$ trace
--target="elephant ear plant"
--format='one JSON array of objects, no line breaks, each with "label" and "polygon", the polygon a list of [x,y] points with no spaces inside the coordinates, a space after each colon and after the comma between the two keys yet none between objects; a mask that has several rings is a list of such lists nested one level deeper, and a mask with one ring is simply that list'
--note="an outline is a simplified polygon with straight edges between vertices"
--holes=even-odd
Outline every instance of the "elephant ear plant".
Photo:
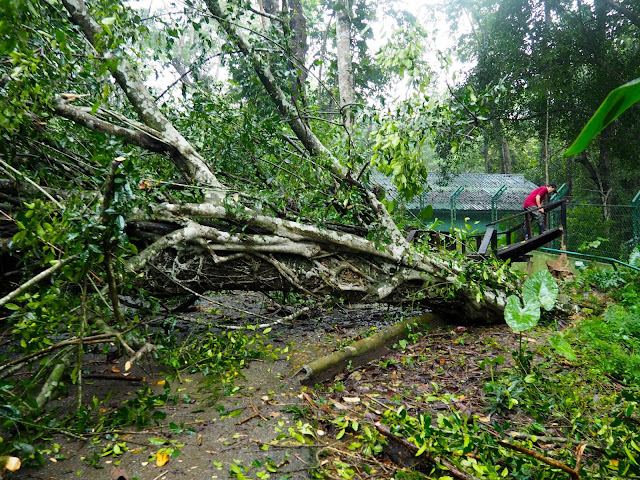
[{"label": "elephant ear plant", "polygon": [[[558,286],[551,274],[547,271],[539,271],[530,276],[524,283],[522,291],[522,304],[519,297],[515,295],[508,297],[504,315],[506,323],[515,332],[521,334],[530,330],[538,324],[541,314],[541,307],[548,311],[554,307],[558,294]],[[518,352],[514,352],[514,359],[519,367],[527,374],[530,370],[532,355],[523,345],[522,335],[520,335]],[[566,340],[560,336],[550,338],[550,343],[557,351],[568,359],[573,361],[577,360],[575,354]]]}]

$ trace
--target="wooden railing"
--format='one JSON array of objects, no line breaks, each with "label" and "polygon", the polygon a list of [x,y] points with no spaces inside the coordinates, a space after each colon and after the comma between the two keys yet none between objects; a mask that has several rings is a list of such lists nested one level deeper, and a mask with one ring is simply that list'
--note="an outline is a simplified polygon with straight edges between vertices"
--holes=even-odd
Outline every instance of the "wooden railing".
[{"label": "wooden railing", "polygon": [[[526,231],[529,237],[532,238],[532,220],[533,214],[539,207],[531,207],[531,208],[505,218],[486,224],[487,227],[492,227],[498,224],[521,216],[525,216],[524,220]],[[564,231],[566,237],[566,208],[567,198],[544,205],[543,206],[545,213],[545,220],[547,223],[547,229],[549,226],[548,222],[549,218],[548,212],[560,207],[561,211],[560,218],[560,224]],[[519,228],[518,226],[508,231],[498,233],[504,233],[511,232],[511,233]]]},{"label": "wooden railing", "polygon": [[[492,252],[498,252],[498,239],[500,235],[504,235],[506,246],[499,250],[505,250],[505,257],[512,258],[510,252],[519,257],[525,253],[539,247],[541,242],[545,243],[562,235],[566,238],[566,208],[567,198],[544,205],[545,219],[548,228],[549,217],[548,213],[560,207],[560,227],[547,232],[543,235],[533,236],[532,225],[533,212],[538,209],[535,207],[487,224],[485,234],[467,235],[466,240],[460,243],[460,239],[453,235],[434,231],[418,230],[411,230],[406,239],[411,242],[420,237],[427,237],[427,242],[432,245],[450,250],[457,249],[459,244],[461,252],[476,257],[483,257]],[[498,231],[496,225],[515,219],[523,216],[523,223],[519,223],[504,231]],[[515,243],[522,244],[522,242],[517,242],[514,233],[524,228],[529,238],[520,249]],[[467,253],[469,241],[475,243],[475,251]]]}]

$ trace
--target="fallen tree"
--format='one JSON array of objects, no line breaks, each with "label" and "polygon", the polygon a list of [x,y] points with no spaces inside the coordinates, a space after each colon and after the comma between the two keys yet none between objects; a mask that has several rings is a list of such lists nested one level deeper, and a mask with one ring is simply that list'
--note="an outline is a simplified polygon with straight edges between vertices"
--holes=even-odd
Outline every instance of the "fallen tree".
[{"label": "fallen tree", "polygon": [[[505,268],[473,263],[461,255],[409,244],[384,203],[362,179],[369,161],[337,157],[312,130],[308,115],[300,111],[300,91],[290,100],[268,62],[238,28],[238,13],[227,10],[214,0],[206,0],[202,12],[215,19],[226,39],[250,66],[283,122],[262,137],[280,142],[270,158],[257,158],[249,138],[232,169],[220,157],[225,145],[216,144],[216,154],[196,144],[208,145],[208,116],[198,116],[206,133],[188,132],[196,141],[190,141],[175,124],[193,127],[178,116],[171,119],[140,78],[141,66],[130,63],[137,56],[122,46],[122,35],[111,32],[114,19],[98,11],[92,12],[82,0],[63,0],[61,12],[46,3],[39,27],[59,28],[72,40],[56,37],[68,50],[63,56],[86,58],[104,76],[96,83],[114,91],[101,100],[84,91],[66,92],[52,83],[53,92],[21,104],[13,97],[17,126],[6,130],[3,170],[7,176],[4,221],[14,225],[12,255],[22,255],[24,278],[3,294],[2,305],[25,316],[46,304],[23,295],[34,284],[64,277],[76,286],[64,289],[76,303],[67,306],[74,314],[64,345],[64,361],[56,360],[51,382],[58,382],[62,370],[72,363],[72,347],[83,349],[82,339],[102,334],[117,340],[135,361],[153,348],[141,337],[130,347],[120,333],[130,323],[121,310],[122,292],[132,297],[140,288],[157,297],[195,295],[214,290],[239,290],[296,292],[325,303],[328,297],[354,302],[412,303],[454,316],[460,322],[500,320],[507,296],[518,286]],[[49,325],[29,334],[31,349],[45,348]],[[24,78],[14,71],[2,80],[14,94],[25,87]],[[105,322],[88,303],[90,292],[113,316]],[[67,87],[82,76],[73,61],[52,66],[69,68]],[[23,46],[41,63],[44,55],[27,41]],[[52,393],[46,384],[37,402],[41,408]],[[29,354],[14,364],[15,369],[42,356]],[[284,145],[291,145],[286,164],[276,151]],[[209,105],[215,100],[196,92],[193,97]],[[229,104],[214,114],[234,117]],[[144,165],[147,158],[154,158],[153,170]],[[265,174],[264,165],[270,165],[276,173]],[[259,180],[247,182],[248,172]],[[229,123],[224,121],[214,124],[221,129]],[[63,132],[77,137],[61,139]],[[27,173],[35,166],[38,176]],[[270,195],[258,195],[269,188]]]}]

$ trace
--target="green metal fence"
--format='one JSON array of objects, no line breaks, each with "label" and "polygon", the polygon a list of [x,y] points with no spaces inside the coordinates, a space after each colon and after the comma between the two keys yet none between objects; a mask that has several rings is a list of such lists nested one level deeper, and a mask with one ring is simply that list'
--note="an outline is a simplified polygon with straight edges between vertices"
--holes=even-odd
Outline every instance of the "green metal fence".
[{"label": "green metal fence", "polygon": [[[391,200],[404,207],[407,213],[415,218],[428,205],[432,205],[434,216],[441,223],[433,228],[446,232],[453,227],[462,228],[468,222],[479,234],[483,232],[486,224],[521,212],[524,199],[536,185],[528,181],[521,175],[475,174],[460,174],[444,182],[435,174],[430,175],[430,183],[425,192],[409,201],[402,201],[388,178],[380,174],[375,180],[386,189],[386,200]],[[567,203],[566,250],[586,254],[612,258],[626,263],[633,248],[640,245],[640,190],[629,205],[608,205]],[[558,201],[568,195],[570,189],[563,183],[548,202]],[[549,213],[549,227],[554,228],[560,226],[559,209]],[[522,221],[518,218],[498,224],[499,231],[509,230]],[[562,248],[561,240],[556,240],[549,246],[555,249]]]},{"label": "green metal fence", "polygon": [[[567,241],[566,250],[614,258],[626,262],[634,247],[640,245],[640,201],[630,205],[615,205],[607,206],[592,204],[582,204],[568,203],[567,208]],[[552,215],[550,219],[551,226],[558,226],[558,220],[557,215]],[[559,239],[551,247],[560,248]]]}]

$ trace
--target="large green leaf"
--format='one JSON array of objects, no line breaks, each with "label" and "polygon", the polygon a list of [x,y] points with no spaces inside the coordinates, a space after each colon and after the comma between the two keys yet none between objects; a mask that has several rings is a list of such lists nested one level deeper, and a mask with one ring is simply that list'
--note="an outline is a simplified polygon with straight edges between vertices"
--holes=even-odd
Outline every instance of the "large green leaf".
[{"label": "large green leaf", "polygon": [[574,362],[578,360],[576,355],[573,349],[570,344],[566,341],[564,337],[560,335],[556,335],[549,338],[549,342],[554,349],[568,360]]},{"label": "large green leaf", "polygon": [[548,311],[552,310],[558,295],[558,286],[555,280],[548,271],[545,270],[534,273],[524,282],[522,294],[525,304],[531,303],[535,303],[541,306]]},{"label": "large green leaf", "polygon": [[565,157],[581,153],[588,146],[592,139],[598,135],[601,131],[621,114],[636,102],[640,101],[640,77],[623,85],[611,91],[576,139],[563,156]]},{"label": "large green leaf", "polygon": [[535,327],[540,318],[540,308],[538,303],[534,302],[525,302],[524,308],[522,307],[519,297],[512,295],[508,297],[504,313],[506,323],[508,324],[510,328],[516,332],[523,332]]},{"label": "large green leaf", "polygon": [[[629,264],[638,267],[640,267],[640,248],[636,246],[632,251],[629,258]],[[8,308],[7,304],[4,308]]]}]

